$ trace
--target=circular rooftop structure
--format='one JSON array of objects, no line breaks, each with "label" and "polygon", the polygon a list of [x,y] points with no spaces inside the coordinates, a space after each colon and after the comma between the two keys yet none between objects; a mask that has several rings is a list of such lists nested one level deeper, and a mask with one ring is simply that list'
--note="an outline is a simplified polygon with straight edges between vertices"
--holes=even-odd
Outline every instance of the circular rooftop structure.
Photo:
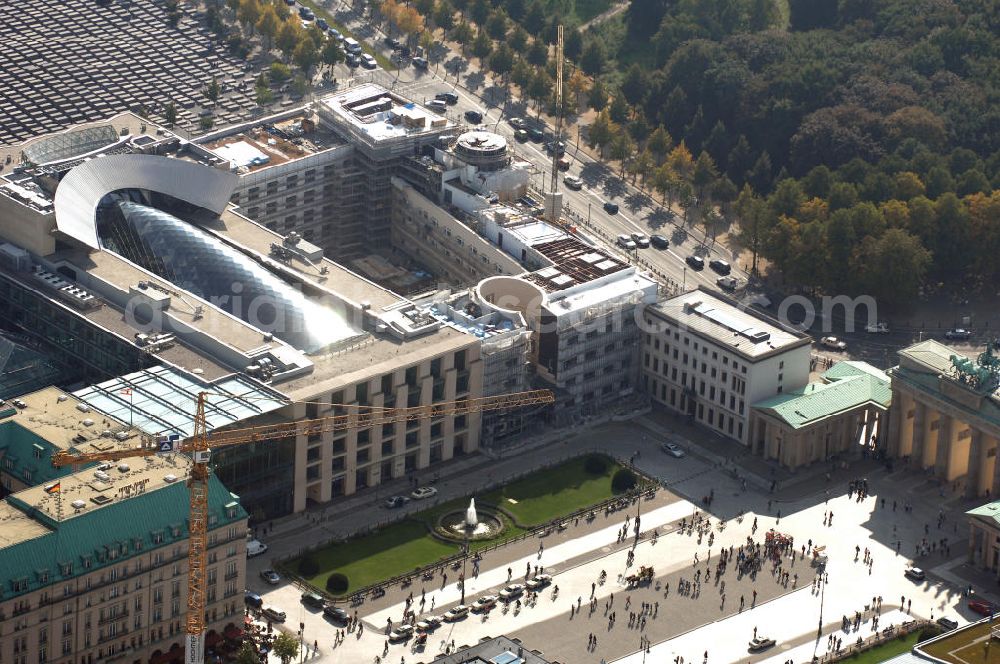
[{"label": "circular rooftop structure", "polygon": [[507,141],[503,136],[492,132],[480,130],[472,130],[459,135],[453,151],[457,157],[468,164],[476,166],[483,170],[499,170],[508,164]]}]

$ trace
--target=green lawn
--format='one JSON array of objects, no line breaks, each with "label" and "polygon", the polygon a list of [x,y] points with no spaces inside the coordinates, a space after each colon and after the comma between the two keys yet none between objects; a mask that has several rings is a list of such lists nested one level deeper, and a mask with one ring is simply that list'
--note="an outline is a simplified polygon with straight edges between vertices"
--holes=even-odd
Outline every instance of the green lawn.
[{"label": "green lawn", "polygon": [[899,655],[910,651],[917,643],[919,636],[919,632],[912,632],[903,639],[894,639],[854,656],[849,657],[845,661],[851,664],[878,664]]},{"label": "green lawn", "polygon": [[[344,544],[331,545],[312,554],[323,572],[306,580],[318,588],[325,589],[327,579],[333,571],[345,574],[349,581],[349,592],[433,562],[459,551],[461,546],[447,544],[429,536],[423,524],[413,520],[405,520],[370,535],[360,537]],[[291,566],[293,571],[298,567],[294,560]]]},{"label": "green lawn", "polygon": [[598,476],[588,474],[584,468],[585,456],[556,467],[538,472],[482,497],[483,502],[499,505],[513,514],[523,526],[530,527],[539,525],[611,497],[611,477],[620,466],[610,460],[605,474]]},{"label": "green lawn", "polygon": [[[305,580],[319,589],[325,590],[327,580],[332,573],[339,572],[348,578],[348,594],[364,587],[414,570],[460,552],[461,544],[440,541],[429,534],[440,516],[448,512],[464,510],[468,503],[468,496],[434,506],[371,534],[358,537],[343,544],[334,544],[310,554],[319,565],[320,573]],[[550,521],[611,497],[611,477],[621,467],[609,458],[607,471],[601,475],[588,474],[584,468],[585,456],[550,469],[540,470],[500,490],[476,497],[478,503],[500,504],[528,528]],[[521,535],[526,531],[513,524],[506,515],[499,514],[507,527],[499,538],[472,542],[470,549],[475,551]],[[291,560],[287,567],[290,572],[298,573],[298,560]]]}]

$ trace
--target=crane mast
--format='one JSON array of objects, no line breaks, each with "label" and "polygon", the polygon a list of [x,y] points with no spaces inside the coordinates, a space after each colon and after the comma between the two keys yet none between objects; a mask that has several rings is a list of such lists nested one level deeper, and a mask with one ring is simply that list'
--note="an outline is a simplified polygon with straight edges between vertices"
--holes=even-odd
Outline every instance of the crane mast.
[{"label": "crane mast", "polygon": [[[204,653],[207,559],[208,485],[211,450],[250,443],[357,428],[365,428],[393,422],[406,422],[447,415],[458,415],[553,403],[555,399],[550,390],[536,390],[526,392],[468,399],[407,408],[384,408],[345,406],[347,413],[306,420],[209,432],[205,414],[207,392],[199,392],[192,436],[182,441],[172,450],[190,454],[193,462],[187,484],[189,491],[189,519],[188,584],[186,630],[186,663],[191,664],[204,664]],[[82,453],[60,451],[52,456],[52,465],[56,467],[156,455],[160,449],[146,438],[139,447]]]}]

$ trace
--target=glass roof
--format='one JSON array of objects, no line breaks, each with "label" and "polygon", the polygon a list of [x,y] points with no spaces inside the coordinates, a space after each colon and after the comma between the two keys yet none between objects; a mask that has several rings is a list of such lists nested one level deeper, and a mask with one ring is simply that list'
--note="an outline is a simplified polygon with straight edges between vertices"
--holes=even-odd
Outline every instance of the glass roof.
[{"label": "glass roof", "polygon": [[132,201],[117,200],[117,215],[114,209],[103,215],[99,230],[103,246],[265,332],[269,332],[298,349],[308,353],[315,353],[332,344],[360,333],[346,318],[344,304],[333,302],[330,306],[310,298],[250,257],[198,228],[162,210]]}]

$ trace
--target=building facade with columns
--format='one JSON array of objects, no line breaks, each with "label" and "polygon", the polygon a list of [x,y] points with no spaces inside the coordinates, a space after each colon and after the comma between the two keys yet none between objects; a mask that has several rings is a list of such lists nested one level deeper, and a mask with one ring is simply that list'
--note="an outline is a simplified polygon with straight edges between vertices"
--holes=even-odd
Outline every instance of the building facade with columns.
[{"label": "building facade with columns", "polygon": [[934,340],[927,340],[899,351],[900,364],[889,370],[893,404],[886,450],[889,457],[907,459],[912,468],[930,470],[940,481],[952,483],[969,497],[1000,495],[1000,468],[995,461],[1000,440],[1000,394],[997,380],[1000,376],[1000,361],[989,352],[985,352],[974,361],[957,354],[955,350]]},{"label": "building facade with columns", "polygon": [[970,510],[966,512],[969,522],[970,532],[967,561],[978,567],[992,572],[1000,577],[1000,501],[994,501]]},{"label": "building facade with columns", "polygon": [[752,451],[768,459],[773,459],[790,469],[829,459],[859,456],[866,447],[874,448],[885,434],[885,422],[891,401],[890,379],[884,372],[864,362],[846,361],[837,363],[821,375],[820,380],[754,404],[751,411]]}]

